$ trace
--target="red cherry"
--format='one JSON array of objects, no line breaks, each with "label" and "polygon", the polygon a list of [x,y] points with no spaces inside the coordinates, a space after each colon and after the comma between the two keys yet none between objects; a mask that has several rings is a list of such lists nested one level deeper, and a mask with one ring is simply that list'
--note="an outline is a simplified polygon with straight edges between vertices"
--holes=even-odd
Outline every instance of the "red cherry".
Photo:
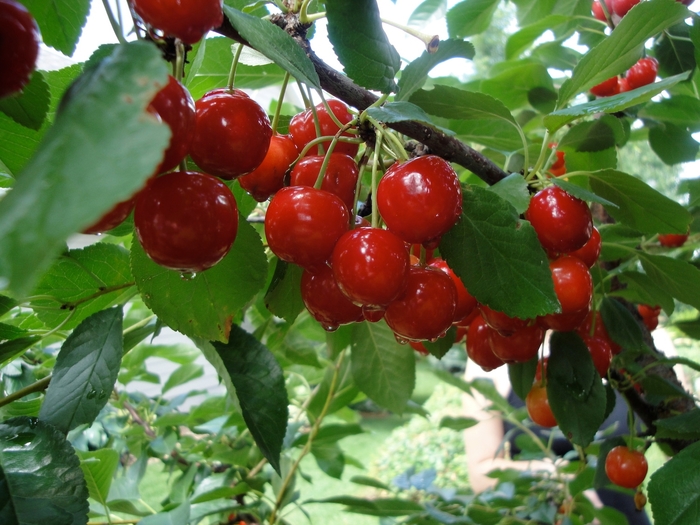
[{"label": "red cherry", "polygon": [[329,266],[322,266],[315,274],[305,270],[302,275],[301,282],[301,293],[302,299],[307,309],[316,320],[328,331],[334,331],[341,325],[358,321],[362,319],[362,309],[350,301],[340,290],[333,276],[333,272]]},{"label": "red cherry", "polygon": [[584,246],[568,254],[579,259],[590,269],[595,264],[599,257],[601,249],[601,237],[597,228],[593,226],[591,236]]},{"label": "red cherry", "polygon": [[609,344],[614,355],[621,352],[622,348],[610,338],[599,311],[589,312],[584,320],[576,330],[582,338],[586,336],[591,336],[604,339]]},{"label": "red cherry", "polygon": [[571,313],[580,311],[589,308],[590,302],[592,298],[592,279],[588,268],[583,262],[576,258],[568,255],[564,255],[557,259],[550,262],[550,268],[554,285],[554,289],[561,306],[561,313]]},{"label": "red cherry", "polygon": [[[353,158],[341,153],[332,153],[320,188],[341,197],[350,211],[354,210],[356,186],[359,175],[359,168]],[[314,155],[305,157],[298,162],[291,171],[290,180],[290,186],[314,186],[325,157]]]},{"label": "red cherry", "polygon": [[492,351],[498,358],[507,363],[524,363],[536,356],[544,338],[544,331],[538,326],[534,324],[517,331],[509,336],[502,336],[495,330],[490,333],[489,337]]},{"label": "red cherry", "polygon": [[676,0],[686,6],[689,6],[693,4],[694,0]]},{"label": "red cherry", "polygon": [[377,187],[377,202],[378,210],[385,222],[388,229],[408,243],[429,243],[438,239],[456,223],[462,213],[462,199],[460,183],[456,173],[446,161],[434,155],[428,155],[392,165],[387,171]]},{"label": "red cherry", "polygon": [[578,311],[567,313],[548,314],[539,318],[538,319],[538,323],[542,328],[565,332],[577,330],[585,320],[590,311],[588,307]]},{"label": "red cherry", "polygon": [[257,168],[263,161],[268,151],[272,135],[272,131],[268,117],[263,108],[240,90],[219,89],[208,93],[196,102],[196,124],[190,154],[195,163],[205,171],[225,179],[232,179],[250,172]]},{"label": "red cherry", "polygon": [[549,171],[551,174],[558,177],[564,175],[567,171],[565,161],[565,152],[561,151],[556,151],[557,160],[550,166]]},{"label": "red cherry", "polygon": [[630,91],[632,89],[630,86],[628,79],[626,77],[622,77],[620,78],[619,79],[619,92],[622,93]]},{"label": "red cherry", "polygon": [[[603,8],[601,4],[598,0],[594,0],[592,4],[592,13],[595,18],[603,22],[607,21]],[[611,0],[607,0],[608,2]],[[608,5],[610,4],[605,4]]]},{"label": "red cherry", "polygon": [[[289,126],[289,131],[300,153],[308,143],[317,138],[313,113],[310,108],[292,117]],[[315,107],[320,128],[321,136],[334,136],[340,129],[329,115],[322,102]],[[346,124],[353,120],[354,116],[350,113],[346,104],[339,100],[334,99],[327,102],[339,122]],[[342,142],[337,142],[333,152],[345,154],[354,157],[357,153],[359,148],[358,144]],[[307,155],[319,155],[317,145],[308,151]],[[326,152],[331,140],[322,143]],[[344,132],[341,136],[354,137],[351,133]]]},{"label": "red cherry", "polygon": [[324,264],[329,258],[337,241],[349,229],[349,215],[346,207],[340,198],[328,192],[305,186],[286,187],[278,191],[269,204],[265,219],[265,233],[269,247],[280,259],[299,265],[309,270],[314,271]]},{"label": "red cherry", "polygon": [[405,288],[398,297],[387,306],[385,314],[385,321],[398,337],[410,340],[435,340],[448,330],[453,321],[457,294],[452,280],[446,273],[435,268],[411,266],[407,274]]},{"label": "red cherry", "polygon": [[538,361],[535,374],[535,378],[534,378],[536,382],[541,382],[542,380],[542,370],[544,369],[546,375],[548,357],[544,357]]},{"label": "red cherry", "polygon": [[195,120],[195,107],[194,102],[188,90],[171,75],[167,85],[159,91],[151,102],[147,109],[151,112],[158,114],[163,121],[171,128],[171,136],[169,145],[165,152],[164,157],[155,173],[163,173],[176,167],[187,156],[194,136]]},{"label": "red cherry", "polygon": [[566,253],[579,249],[590,239],[593,227],[592,216],[588,205],[583,201],[571,195],[557,186],[550,186],[540,191],[533,196],[525,215],[526,219],[530,221],[537,234],[539,240],[545,250]]},{"label": "red cherry", "polygon": [[274,135],[271,139],[269,149],[262,163],[253,171],[238,178],[241,187],[251,194],[256,201],[263,202],[280,190],[284,185],[284,177],[291,164],[297,158],[299,151],[289,135]]},{"label": "red cherry", "polygon": [[655,81],[658,69],[658,61],[652,57],[646,57],[641,59],[627,71],[626,78],[630,89],[635,89],[652,83]]},{"label": "red cherry", "polygon": [[623,17],[629,10],[640,2],[640,0],[610,0],[612,11],[619,16]]},{"label": "red cherry", "polygon": [[162,31],[165,35],[178,38],[187,44],[193,44],[199,41],[208,31],[221,25],[223,20],[222,0],[133,0],[132,5],[135,11],[145,23]]},{"label": "red cherry", "polygon": [[659,234],[658,238],[661,246],[668,247],[679,247],[684,245],[688,238],[690,234]]},{"label": "red cherry", "polygon": [[12,0],[0,0],[0,62],[2,69],[0,76],[0,99],[23,89],[30,79],[35,67],[39,49],[40,36],[38,27],[33,17],[27,9],[21,4]]},{"label": "red cherry", "polygon": [[618,77],[615,76],[591,88],[590,91],[593,94],[598,97],[606,97],[615,95],[620,93],[620,89]]},{"label": "red cherry", "polygon": [[138,194],[134,214],[135,229],[140,242],[148,256],[157,263],[170,269],[192,272],[202,271],[213,266],[227,254],[236,237],[238,225],[238,209],[233,195],[225,184],[211,175],[194,172],[171,172],[155,179]]},{"label": "red cherry", "polygon": [[135,197],[118,203],[109,211],[96,222],[82,231],[85,234],[97,234],[106,232],[120,225],[128,216],[134,207]]},{"label": "red cherry", "polygon": [[461,280],[453,271],[449,266],[446,261],[440,258],[434,258],[428,265],[439,269],[448,274],[452,280],[456,290],[457,296],[457,300],[454,317],[454,322],[458,322],[471,314],[476,309],[478,304],[476,300],[468,291]]},{"label": "red cherry", "polygon": [[604,339],[600,337],[582,336],[582,339],[586,345],[592,358],[595,367],[601,377],[605,378],[609,369],[613,355],[612,350],[608,342]]},{"label": "red cherry", "polygon": [[648,463],[643,453],[635,450],[631,450],[625,446],[621,445],[612,449],[607,455],[605,461],[605,470],[610,481],[616,485],[627,488],[637,488],[644,480],[648,471]]},{"label": "red cherry", "polygon": [[527,395],[525,402],[527,411],[529,416],[533,422],[543,427],[550,428],[556,426],[557,422],[553,414],[548,400],[548,396],[546,388],[542,383],[534,383]]},{"label": "red cherry", "polygon": [[416,341],[409,341],[409,345],[417,352],[422,355],[426,356],[430,354],[430,353],[422,342]]},{"label": "red cherry", "polygon": [[511,335],[517,331],[527,327],[529,323],[528,320],[508,316],[502,312],[494,310],[485,305],[479,305],[479,309],[484,319],[490,327],[497,331],[502,335],[507,336]]},{"label": "red cherry", "polygon": [[647,305],[641,304],[636,307],[641,317],[644,324],[649,331],[655,330],[658,326],[659,320],[659,316],[661,308],[659,306],[653,307]]},{"label": "red cherry", "polygon": [[333,251],[331,263],[336,281],[343,292],[355,303],[375,307],[384,307],[396,298],[404,288],[409,269],[409,256],[404,244],[401,240],[389,231],[376,228],[359,228],[345,233],[339,240]]},{"label": "red cherry", "polygon": [[490,371],[506,364],[492,352],[489,334],[494,331],[486,322],[481,315],[477,315],[468,327],[466,348],[469,359],[478,365],[485,371]]}]

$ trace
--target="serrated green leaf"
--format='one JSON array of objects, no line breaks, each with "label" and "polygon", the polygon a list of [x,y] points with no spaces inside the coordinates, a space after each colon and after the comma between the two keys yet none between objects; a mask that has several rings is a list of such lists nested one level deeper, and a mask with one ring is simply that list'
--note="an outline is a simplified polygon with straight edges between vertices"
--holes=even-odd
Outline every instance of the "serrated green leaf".
[{"label": "serrated green leaf", "polygon": [[[674,0],[652,0],[645,2],[640,2],[627,13],[608,37],[585,55],[574,69],[572,77],[564,82],[560,90],[557,107],[561,109],[576,94],[627,70],[640,58],[646,41],[668,27],[682,20],[688,16],[687,8]],[[546,124],[550,132],[559,128],[562,124],[553,128],[551,122]],[[624,97],[627,93],[609,98]]]},{"label": "serrated green leaf", "polygon": [[43,275],[32,295],[41,298],[31,301],[31,306],[36,309],[37,316],[48,326],[53,328],[62,325],[62,329],[72,329],[89,316],[101,310],[124,302],[134,294],[135,284],[130,270],[128,252],[120,246],[102,243],[98,243],[81,249],[69,250],[58,258],[48,272]]},{"label": "serrated green leaf", "polygon": [[666,165],[673,165],[685,162],[691,162],[695,160],[700,149],[700,143],[693,139],[693,135],[690,131],[670,123],[663,123],[660,125],[651,127],[649,131],[649,143],[652,149]]},{"label": "serrated green leaf", "polygon": [[117,379],[123,351],[122,328],[123,315],[120,307],[99,312],[89,317],[78,326],[65,341],[58,355],[51,382],[47,391],[39,417],[43,421],[50,423],[65,433],[82,424],[91,424],[108,401]]},{"label": "serrated green leaf", "polygon": [[446,416],[441,419],[439,424],[439,428],[447,428],[458,431],[465,430],[474,426],[479,423],[478,421],[473,418],[457,417]]},{"label": "serrated green leaf", "polygon": [[238,33],[250,43],[252,47],[267,57],[298,80],[310,86],[320,89],[320,81],[312,63],[306,54],[291,36],[283,30],[270,22],[226,6],[224,6],[224,13]]},{"label": "serrated green leaf", "polygon": [[457,39],[448,39],[440,42],[438,50],[432,54],[426,51],[418,58],[411,62],[402,72],[401,78],[398,83],[399,91],[395,99],[397,101],[406,100],[416,91],[422,87],[428,77],[429,72],[438,64],[447,60],[454,58],[458,58],[473,59],[475,52],[474,47],[471,43]]},{"label": "serrated green leaf", "polygon": [[[637,178],[623,172],[607,169],[580,176],[589,178],[590,187],[596,195],[614,203],[618,207],[608,207],[607,211],[615,220],[642,233],[685,233],[691,220],[689,212],[682,206],[652,188]],[[574,181],[578,179],[579,174],[568,177]]]},{"label": "serrated green leaf", "polygon": [[[571,127],[563,138],[558,143],[557,148],[569,152],[596,152],[623,145],[625,136],[623,127],[619,118],[609,115],[601,115],[599,119],[579,123]],[[594,171],[590,169],[585,171]]]},{"label": "serrated green leaf", "polygon": [[530,195],[528,190],[528,186],[523,176],[518,173],[512,173],[504,179],[489,187],[489,190],[494,192],[512,205],[519,214],[524,213],[528,208],[530,200]]},{"label": "serrated green leaf", "polygon": [[156,92],[167,81],[166,67],[157,48],[145,42],[134,42],[117,48],[111,58],[86,74],[71,89],[53,126],[48,130],[38,151],[20,175],[12,191],[0,203],[0,275],[19,297],[29,292],[42,272],[46,270],[68,236],[94,222],[117,202],[125,200],[135,193],[152,173],[160,159],[169,137],[169,128],[146,114],[145,108]]},{"label": "serrated green leaf", "polygon": [[78,458],[70,444],[61,433],[51,425],[33,418],[21,417],[0,423],[0,492],[3,496],[0,506],[0,514],[6,523],[29,524],[78,525],[87,523],[88,505],[88,492]]},{"label": "serrated green leaf", "polygon": [[165,269],[149,259],[138,242],[133,242],[131,256],[132,271],[145,303],[164,323],[188,336],[200,337],[210,340],[226,341],[233,316],[250,301],[264,285],[267,277],[267,262],[260,237],[252,226],[240,217],[236,241],[227,256],[215,266],[188,279],[183,279],[179,272]]},{"label": "serrated green leaf", "polygon": [[454,38],[465,37],[479,34],[485,31],[490,25],[494,13],[500,2],[499,0],[464,0],[453,7],[448,11],[446,16],[449,36]]},{"label": "serrated green leaf", "polygon": [[451,326],[445,334],[436,341],[432,342],[428,341],[421,342],[427,351],[437,359],[442,359],[452,347],[456,338],[457,329],[455,326]]},{"label": "serrated green leaf", "polygon": [[94,499],[107,508],[107,501],[112,480],[119,464],[119,453],[113,449],[99,449],[101,450],[83,452],[79,450],[78,455],[81,461],[80,465],[85,478],[90,497]]},{"label": "serrated green leaf", "polygon": [[26,335],[28,331],[22,328],[11,325],[4,323],[0,323],[0,341],[5,341],[17,339]]},{"label": "serrated green leaf", "polygon": [[280,457],[282,444],[286,432],[288,412],[288,401],[283,372],[271,352],[252,336],[236,325],[233,325],[228,343],[212,342],[214,348],[219,356],[234,387],[246,424],[262,453],[279,474],[280,471]]},{"label": "serrated green leaf", "polygon": [[664,98],[657,102],[647,104],[638,112],[638,117],[652,119],[665,122],[670,123],[683,128],[688,128],[692,131],[696,131],[700,130],[700,102],[697,98],[685,95],[676,95],[669,98]]},{"label": "serrated green leaf", "polygon": [[447,10],[447,0],[425,0],[410,14],[408,21],[408,25],[422,25],[427,23],[432,20],[444,17]]},{"label": "serrated green leaf", "polygon": [[668,316],[672,315],[675,308],[675,303],[672,296],[664,289],[657,286],[647,275],[640,272],[630,271],[626,271],[618,275],[619,280],[627,286],[623,289],[613,291],[611,295],[624,298],[629,302],[637,304],[644,304],[652,306],[658,305],[662,307]]},{"label": "serrated green leaf", "polygon": [[415,386],[415,360],[413,348],[397,343],[392,330],[382,321],[376,323],[361,322],[353,325],[352,360],[352,375],[358,388],[378,404],[396,413],[403,413]]},{"label": "serrated green leaf", "polygon": [[681,22],[669,28],[655,39],[653,49],[655,58],[659,61],[659,72],[661,76],[669,76],[693,69],[696,65],[695,53],[697,52],[694,44],[691,40],[692,30],[686,23]]},{"label": "serrated green leaf", "polygon": [[55,0],[23,0],[23,3],[35,18],[40,29],[43,42],[67,55],[72,56],[85,24],[90,10],[90,0],[59,1]]},{"label": "serrated green leaf", "polygon": [[518,132],[517,128],[505,120],[449,120],[449,128],[459,136],[464,142],[480,144],[500,152],[508,153],[522,150],[522,139]]},{"label": "serrated green leaf", "polygon": [[390,123],[414,120],[432,125],[431,118],[418,106],[409,102],[401,101],[396,102],[390,102],[378,107],[372,107],[367,109],[365,113],[369,116],[381,122]]},{"label": "serrated green leaf", "polygon": [[[586,103],[555,111],[544,117],[545,127],[552,133],[569,123],[579,118],[600,113],[615,113],[649,100],[663,91],[685,80],[690,76],[687,72],[658,81],[636,89],[608,97],[602,97]],[[665,0],[652,0],[656,1],[667,1]]]},{"label": "serrated green leaf", "polygon": [[510,382],[514,391],[518,397],[524,401],[532,387],[535,378],[537,366],[539,361],[539,357],[534,357],[534,358],[524,363],[514,363],[508,364],[508,373]]},{"label": "serrated green leaf", "polygon": [[651,476],[648,488],[648,495],[655,523],[666,525],[691,525],[695,524],[700,513],[700,442],[696,442],[683,450],[670,460]]},{"label": "serrated green leaf", "polygon": [[517,125],[514,117],[502,102],[486,94],[440,85],[429,91],[421,90],[413,94],[410,101],[420,107],[430,114],[445,118],[454,119],[500,120],[505,121],[515,126]]},{"label": "serrated green leaf", "polygon": [[337,443],[333,443],[317,444],[314,442],[311,447],[311,453],[314,457],[319,468],[330,477],[341,480],[346,460],[342,450]]},{"label": "serrated green leaf", "polygon": [[[526,319],[555,312],[560,308],[554,291],[551,274],[546,256],[530,223],[521,219],[515,209],[506,201],[492,191],[472,186],[463,189],[463,212],[460,221],[443,236],[440,247],[443,256],[453,270],[462,280],[469,291],[479,302],[508,315]],[[518,301],[511,300],[515,296],[520,297]]]},{"label": "serrated green leaf", "polygon": [[607,396],[599,374],[595,368],[589,351],[576,332],[554,332],[550,340],[550,354],[547,365],[547,396],[553,413],[562,432],[572,443],[585,447],[591,442],[604,420],[607,403]]},{"label": "serrated green leaf", "polygon": [[365,88],[387,93],[396,91],[397,87],[394,79],[400,68],[400,58],[398,53],[389,41],[383,29],[376,0],[355,0],[351,3],[344,0],[326,0],[325,4],[328,23],[328,37],[345,72],[354,82]]},{"label": "serrated green leaf", "polygon": [[643,268],[648,277],[653,281],[656,286],[670,293],[673,297],[682,302],[700,309],[700,269],[686,261],[665,256],[649,254],[641,251],[639,257]]},{"label": "serrated green leaf", "polygon": [[535,23],[524,27],[508,37],[505,48],[506,60],[510,60],[515,59],[542,35],[546,30],[552,29],[560,25],[570,21],[570,17],[561,15],[549,15]]},{"label": "serrated green leaf", "polygon": [[657,429],[656,438],[663,438],[689,440],[695,440],[700,439],[700,409],[695,408],[689,412],[680,414],[669,418],[656,420],[654,423]]},{"label": "serrated green leaf", "polygon": [[292,323],[304,309],[304,304],[301,297],[300,286],[303,269],[296,265],[291,264],[276,258],[275,269],[272,280],[265,295],[265,305],[269,311],[278,317],[285,319],[288,323]]},{"label": "serrated green leaf", "polygon": [[25,86],[21,93],[17,95],[0,99],[0,111],[1,111],[23,126],[37,131],[42,125],[49,109],[50,95],[49,87],[41,72],[35,71],[32,76],[29,83]]},{"label": "serrated green leaf", "polygon": [[519,61],[501,62],[494,70],[494,76],[478,82],[478,91],[488,95],[500,101],[511,110],[519,109],[530,104],[530,98],[532,91],[538,88],[553,92],[554,88],[553,82],[546,66],[531,59],[524,59]]},{"label": "serrated green leaf", "polygon": [[608,297],[604,297],[600,307],[600,311],[603,321],[608,333],[614,342],[626,349],[637,350],[643,349],[645,346],[641,329],[638,323],[624,305],[617,301]]},{"label": "serrated green leaf", "polygon": [[568,181],[563,178],[556,177],[551,179],[553,184],[563,189],[568,193],[582,200],[592,202],[596,202],[609,207],[618,208],[616,204],[601,197],[581,186]]},{"label": "serrated green leaf", "polygon": [[0,365],[1,365],[19,355],[25,350],[41,340],[42,336],[28,336],[0,343]]}]

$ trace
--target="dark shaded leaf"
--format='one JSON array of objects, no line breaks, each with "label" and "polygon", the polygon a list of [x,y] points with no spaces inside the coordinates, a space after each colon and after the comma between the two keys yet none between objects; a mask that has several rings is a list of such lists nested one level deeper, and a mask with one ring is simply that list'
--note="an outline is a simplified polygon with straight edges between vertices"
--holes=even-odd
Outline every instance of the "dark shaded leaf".
[{"label": "dark shaded leaf", "polygon": [[600,307],[600,312],[604,323],[608,333],[613,340],[625,349],[638,350],[643,349],[645,346],[642,333],[639,324],[628,310],[620,302],[605,296]]},{"label": "dark shaded leaf", "polygon": [[269,311],[278,317],[285,319],[288,323],[293,323],[297,317],[304,309],[304,305],[300,291],[301,276],[304,270],[301,267],[276,259],[275,270],[272,280],[265,295],[265,305]]},{"label": "dark shaded leaf", "polygon": [[647,275],[656,286],[666,291],[678,300],[700,309],[700,269],[686,261],[669,257],[640,252],[639,255],[642,266]]},{"label": "dark shaded leaf", "polygon": [[532,387],[535,377],[537,367],[539,360],[537,356],[524,363],[514,363],[508,364],[508,372],[511,385],[513,390],[520,399],[524,401]]},{"label": "dark shaded leaf", "polygon": [[24,88],[20,94],[13,96],[0,99],[0,110],[21,125],[34,130],[38,130],[42,126],[49,108],[50,96],[49,88],[41,72],[35,71],[32,76],[30,81]]},{"label": "dark shaded leaf", "polygon": [[648,495],[655,523],[673,525],[692,525],[697,523],[697,518],[700,514],[700,442],[696,442],[683,450],[665,464],[651,476],[648,487]]},{"label": "dark shaded leaf", "polygon": [[456,417],[445,416],[441,419],[439,424],[439,428],[448,428],[459,431],[468,429],[480,422],[472,418]]},{"label": "dark shaded leaf", "polygon": [[684,413],[665,419],[656,420],[654,423],[657,429],[656,438],[665,438],[687,440],[695,440],[700,439],[700,409],[696,408],[689,412]]},{"label": "dark shaded leaf", "polygon": [[664,123],[661,125],[652,127],[649,131],[649,143],[652,149],[666,165],[673,165],[685,162],[690,162],[695,160],[700,149],[700,144],[693,137],[691,132],[674,124],[668,123]]}]

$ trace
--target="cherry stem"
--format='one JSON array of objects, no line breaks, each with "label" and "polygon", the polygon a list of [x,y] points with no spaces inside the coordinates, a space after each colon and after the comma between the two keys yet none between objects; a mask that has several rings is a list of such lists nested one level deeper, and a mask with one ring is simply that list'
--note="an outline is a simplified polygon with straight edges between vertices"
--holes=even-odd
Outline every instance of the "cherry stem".
[{"label": "cherry stem", "polygon": [[237,66],[243,49],[243,44],[239,44],[234,55],[233,61],[229,75],[227,85],[227,89],[232,92],[234,83]]},{"label": "cherry stem", "polygon": [[175,45],[176,51],[176,58],[175,62],[173,66],[173,76],[178,82],[182,81],[184,74],[185,52],[184,45],[180,39],[176,39]]},{"label": "cherry stem", "polygon": [[52,376],[48,376],[40,380],[9,395],[1,399],[0,400],[0,408],[33,393],[42,392],[48,388]]},{"label": "cherry stem", "polygon": [[608,6],[607,1],[611,1],[609,0],[599,0],[604,13],[606,18],[606,21],[611,30],[615,30],[615,26],[612,20],[612,16],[610,8]]},{"label": "cherry stem", "polygon": [[372,202],[372,220],[371,224],[373,228],[377,228],[379,223],[379,212],[377,206],[378,167],[382,142],[383,142],[384,134],[379,127],[375,129],[376,136],[376,141],[374,149],[374,154],[372,168],[371,190],[372,192],[371,196]]},{"label": "cherry stem", "polygon": [[[323,143],[331,141],[335,136],[322,136],[314,139],[307,144],[302,150],[297,158],[298,159],[294,161],[293,165],[306,156],[310,149]],[[342,136],[338,136],[338,141],[341,142],[357,144],[361,144],[363,141],[360,139]],[[344,130],[345,132],[348,130]]]},{"label": "cherry stem", "polygon": [[[311,19],[308,14],[308,7],[310,3],[310,0],[304,0],[300,8],[298,17],[300,23],[305,24],[312,22],[319,17]],[[325,12],[323,14],[325,17]]]},{"label": "cherry stem", "polygon": [[308,110],[311,106],[311,103],[305,91],[304,86],[301,82],[297,80],[297,85],[301,96],[304,103],[304,107]]},{"label": "cherry stem", "polygon": [[[321,189],[324,177],[334,149],[338,141],[339,136],[342,132],[342,128],[332,140],[325,155],[314,186],[315,189]],[[319,150],[321,147],[319,144]]]},{"label": "cherry stem", "polygon": [[322,91],[318,91],[325,109],[328,115],[335,124],[341,129],[344,125],[336,116],[330,107],[324,96]]},{"label": "cherry stem", "polygon": [[542,147],[538,158],[532,170],[528,172],[528,168],[527,164],[524,171],[526,181],[530,181],[537,174],[544,164],[547,156],[547,151],[550,149],[548,145],[549,143],[549,131],[545,130]]},{"label": "cherry stem", "polygon": [[356,186],[353,204],[353,211],[351,219],[350,217],[351,225],[350,223],[351,229],[354,229],[355,223],[355,216],[359,197],[362,184],[362,178],[364,170],[369,160],[369,157],[366,148],[358,164],[358,171],[359,173],[357,181]]},{"label": "cherry stem", "polygon": [[109,3],[109,0],[102,0],[102,2],[109,20],[111,26],[120,44],[126,44],[127,42],[124,36],[122,26],[120,22],[121,20],[121,11],[119,10],[119,20],[116,19]]},{"label": "cherry stem", "polygon": [[[309,87],[308,92],[308,98],[310,105],[310,109],[313,116],[314,126],[317,138],[321,136],[321,132],[320,123],[316,109],[315,105],[313,103],[313,99],[311,90]],[[324,147],[320,142],[318,145],[318,153],[322,155],[324,152]]]},{"label": "cherry stem", "polygon": [[273,135],[276,134],[276,130],[278,125],[282,106],[286,92],[290,76],[289,72],[286,72],[284,77],[283,82],[281,87],[277,105],[273,119],[271,124]]},{"label": "cherry stem", "polygon": [[426,47],[426,51],[431,54],[436,53],[439,47],[440,40],[439,35],[428,35],[415,29],[388,19],[382,17],[381,21],[386,24],[401,30],[423,42]]}]

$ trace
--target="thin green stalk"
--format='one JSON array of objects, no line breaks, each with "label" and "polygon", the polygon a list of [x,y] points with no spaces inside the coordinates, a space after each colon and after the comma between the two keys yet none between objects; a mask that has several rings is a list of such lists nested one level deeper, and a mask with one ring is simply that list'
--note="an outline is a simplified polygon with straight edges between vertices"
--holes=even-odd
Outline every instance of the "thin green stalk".
[{"label": "thin green stalk", "polygon": [[118,20],[115,18],[108,0],[102,0],[103,4],[111,26],[120,44],[126,44],[127,42],[124,36],[122,28]]},{"label": "thin green stalk", "polygon": [[243,45],[239,44],[234,56],[232,64],[227,83],[227,90],[233,90],[234,83],[237,66],[243,49]]},{"label": "thin green stalk", "polygon": [[386,24],[394,27],[403,31],[409,35],[414,37],[423,42],[428,53],[433,54],[437,52],[440,41],[439,35],[429,35],[410,27],[382,17],[381,21]]},{"label": "thin green stalk", "polygon": [[275,134],[279,121],[281,110],[289,80],[290,76],[289,72],[286,72],[284,77],[283,82],[281,87],[277,105],[271,126],[272,128],[273,135]]},{"label": "thin green stalk", "polygon": [[0,400],[0,408],[33,393],[42,392],[48,388],[52,376],[48,376],[5,397]]},{"label": "thin green stalk", "polygon": [[127,328],[123,331],[123,335],[126,335],[131,332],[137,329],[147,325],[151,320],[157,317],[155,314],[153,314],[149,316],[136,323],[135,323]]},{"label": "thin green stalk", "polygon": [[544,135],[542,148],[539,156],[532,170],[528,172],[528,165],[525,166],[525,180],[527,181],[531,180],[534,174],[538,173],[544,164],[546,157],[546,153],[549,149],[548,142],[549,144],[549,131],[546,130]]},{"label": "thin green stalk", "polygon": [[375,131],[376,135],[376,141],[374,149],[374,154],[372,166],[371,191],[372,205],[372,228],[377,228],[379,224],[379,216],[377,202],[378,171],[378,167],[382,142],[384,134],[378,127]]},{"label": "thin green stalk", "polygon": [[177,39],[175,44],[176,50],[176,58],[174,66],[174,73],[173,75],[178,82],[182,82],[184,74],[185,52],[185,48],[183,42]]}]

